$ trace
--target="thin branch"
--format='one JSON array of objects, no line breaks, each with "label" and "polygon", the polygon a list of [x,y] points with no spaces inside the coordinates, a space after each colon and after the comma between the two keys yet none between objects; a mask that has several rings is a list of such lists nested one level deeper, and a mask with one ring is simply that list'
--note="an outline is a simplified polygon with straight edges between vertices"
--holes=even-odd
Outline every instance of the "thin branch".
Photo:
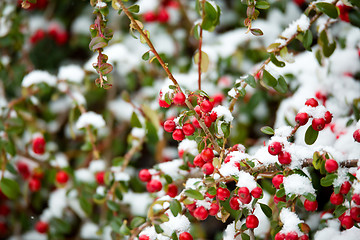
[{"label": "thin branch", "polygon": [[[199,43],[198,58],[199,56],[198,63],[198,89],[201,90],[201,75],[202,71],[201,67],[202,57],[202,49],[201,51],[202,46],[203,30],[204,29],[200,26],[199,25],[200,29],[199,39]],[[204,20],[205,14],[204,10],[205,6],[205,0],[202,0],[201,5],[202,3],[202,20]]]}]

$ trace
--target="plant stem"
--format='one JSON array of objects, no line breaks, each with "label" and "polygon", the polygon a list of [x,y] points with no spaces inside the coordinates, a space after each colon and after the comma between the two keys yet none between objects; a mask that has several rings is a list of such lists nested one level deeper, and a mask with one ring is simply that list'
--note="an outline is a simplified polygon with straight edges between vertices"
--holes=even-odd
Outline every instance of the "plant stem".
[{"label": "plant stem", "polygon": [[[198,60],[198,89],[201,90],[201,75],[202,71],[201,67],[202,57],[202,49],[201,51],[202,45],[203,29],[200,24],[200,26],[199,43],[198,55],[199,59]],[[204,20],[204,15],[205,0],[202,0],[202,20]]]}]

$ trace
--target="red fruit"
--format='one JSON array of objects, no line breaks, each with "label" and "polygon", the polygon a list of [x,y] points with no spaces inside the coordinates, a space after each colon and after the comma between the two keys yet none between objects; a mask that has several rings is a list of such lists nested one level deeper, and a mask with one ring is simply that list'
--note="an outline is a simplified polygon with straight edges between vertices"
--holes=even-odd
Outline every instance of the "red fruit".
[{"label": "red fruit", "polygon": [[139,236],[139,240],[150,240],[150,237],[144,234]]},{"label": "red fruit", "polygon": [[217,214],[220,208],[218,204],[214,203],[212,203],[209,210],[209,215],[214,216]]},{"label": "red fruit", "polygon": [[291,162],[291,154],[287,152],[283,151],[285,152],[280,152],[278,156],[278,161],[282,164],[290,164]]},{"label": "red fruit", "polygon": [[37,168],[33,170],[32,177],[36,178],[41,179],[44,177],[44,172],[39,168]]},{"label": "red fruit", "polygon": [[30,176],[30,171],[28,165],[24,162],[20,162],[22,161],[18,162],[17,163],[17,168],[19,173],[22,177],[24,179],[28,179]]},{"label": "red fruit", "polygon": [[337,161],[336,161],[333,159],[328,159],[327,161],[326,159],[325,166],[325,170],[330,173],[336,172],[335,171],[338,169],[338,165]]},{"label": "red fruit", "polygon": [[194,109],[195,111],[199,116],[201,119],[202,115],[201,109],[199,105],[197,105],[197,107],[196,105]]},{"label": "red fruit", "polygon": [[208,115],[207,114],[204,118],[204,122],[207,127],[209,128],[211,125],[213,121],[212,120],[210,116]]},{"label": "red fruit", "polygon": [[230,197],[230,191],[226,188],[218,188],[217,191],[217,197],[218,199],[223,201]]},{"label": "red fruit", "polygon": [[278,232],[275,236],[275,240],[285,240],[285,236],[286,237],[284,233],[282,233]]},{"label": "red fruit", "polygon": [[217,113],[216,112],[212,112],[210,115],[210,117],[213,123],[214,122],[217,120]]},{"label": "red fruit", "polygon": [[145,13],[144,12],[143,17],[145,22],[153,22],[157,20],[157,16],[154,12],[150,11]]},{"label": "red fruit", "polygon": [[317,107],[318,106],[318,102],[315,98],[312,98],[308,99],[305,103],[305,105],[313,107]]},{"label": "red fruit", "polygon": [[261,197],[262,193],[262,189],[259,187],[254,188],[251,192],[251,194],[254,198],[258,198],[257,199]]},{"label": "red fruit", "polygon": [[352,199],[353,200],[355,204],[360,205],[360,194],[353,194]]},{"label": "red fruit", "polygon": [[358,129],[354,131],[353,136],[353,137],[355,141],[360,143],[360,129]]},{"label": "red fruit", "polygon": [[325,120],[322,118],[314,118],[312,121],[312,128],[316,131],[320,131],[324,129],[325,125]]},{"label": "red fruit", "polygon": [[307,198],[304,203],[304,206],[307,211],[313,211],[317,210],[318,206],[318,202],[316,201],[309,201]]},{"label": "red fruit", "polygon": [[285,240],[298,240],[298,234],[296,232],[292,231],[290,233],[289,231],[286,235]]},{"label": "red fruit", "polygon": [[32,148],[34,153],[39,154],[44,154],[45,150],[46,143],[44,138],[42,137],[37,137],[33,139],[32,144]]},{"label": "red fruit", "polygon": [[339,16],[341,20],[346,22],[350,22],[349,15],[349,10],[352,9],[347,6],[341,3],[339,3],[335,5],[339,8],[339,12],[340,12]]},{"label": "red fruit", "polygon": [[38,29],[30,38],[30,43],[35,44],[39,41],[43,39],[44,38],[46,34],[45,34],[44,30],[40,29]]},{"label": "red fruit", "polygon": [[340,189],[340,193],[346,195],[350,190],[351,186],[350,182],[346,181],[341,185]]},{"label": "red fruit", "polygon": [[193,163],[194,163],[195,166],[200,167],[204,167],[202,166],[206,163],[205,162],[201,156],[201,154],[198,154],[194,159]]},{"label": "red fruit", "polygon": [[204,193],[206,194],[206,197],[211,198],[211,199],[215,197],[216,195],[217,194],[213,195],[212,195],[208,192]]},{"label": "red fruit", "polygon": [[328,110],[327,113],[326,111],[324,116],[325,122],[325,124],[329,124],[332,120],[333,116]]},{"label": "red fruit", "polygon": [[182,128],[183,132],[186,136],[190,136],[195,132],[195,128],[191,123],[187,123],[185,124],[184,124]]},{"label": "red fruit", "polygon": [[351,216],[347,215],[348,216],[344,216],[341,221],[342,228],[343,226],[345,229],[349,229],[353,227],[354,226],[354,222]]},{"label": "red fruit", "polygon": [[61,184],[63,184],[67,183],[68,179],[69,181],[69,177],[67,173],[68,172],[63,171],[59,171],[56,175],[56,181]]},{"label": "red fruit", "polygon": [[174,184],[169,184],[168,186],[167,195],[168,195],[173,198],[177,196],[178,190],[177,186]]},{"label": "red fruit", "polygon": [[174,131],[176,127],[176,123],[172,120],[166,120],[164,123],[164,130],[167,132],[172,132]]},{"label": "red fruit", "polygon": [[281,197],[276,197],[278,196],[274,195],[274,199],[273,197],[275,204],[278,204],[280,202],[286,202],[286,197],[285,196]]},{"label": "red fruit", "polygon": [[298,239],[301,240],[309,240],[309,239],[308,235],[303,235]]},{"label": "red fruit", "polygon": [[239,198],[240,197],[234,196],[230,199],[229,203],[230,207],[235,210],[239,210],[240,208]]},{"label": "red fruit", "polygon": [[161,8],[159,12],[158,13],[158,20],[160,23],[164,23],[168,22],[169,18],[169,15],[166,9],[165,8]]},{"label": "red fruit", "polygon": [[305,2],[305,0],[293,0],[295,4],[297,4],[300,8]]},{"label": "red fruit", "polygon": [[168,104],[166,101],[159,98],[159,99],[158,103],[159,101],[159,106],[163,108],[167,108],[170,107],[171,104]]},{"label": "red fruit", "polygon": [[174,95],[173,100],[173,102],[177,105],[183,105],[185,102],[186,97],[185,96],[182,92],[178,92]]},{"label": "red fruit", "polygon": [[35,226],[36,231],[38,231],[38,232],[43,234],[46,233],[47,233],[49,226],[47,222],[42,221],[38,221]]},{"label": "red fruit", "polygon": [[149,181],[146,186],[148,192],[152,193],[157,192],[159,192],[162,188],[162,183],[158,180],[153,179]]},{"label": "red fruit", "polygon": [[221,104],[224,99],[225,98],[223,94],[219,93],[220,94],[213,95],[212,97],[214,105],[216,105]]},{"label": "red fruit", "polygon": [[211,175],[214,171],[214,167],[212,163],[205,163],[202,168],[203,173],[207,175]]},{"label": "red fruit", "polygon": [[273,143],[269,144],[268,148],[268,152],[272,155],[277,155],[281,152],[282,148],[282,144],[279,142],[271,142]]},{"label": "red fruit", "polygon": [[197,119],[195,118],[193,118],[192,124],[193,124],[195,128],[201,128],[201,127]]},{"label": "red fruit", "polygon": [[191,234],[187,232],[184,232],[179,235],[179,240],[193,240],[193,238]]},{"label": "red fruit", "polygon": [[238,190],[238,195],[240,199],[241,201],[241,199],[245,199],[249,197],[247,196],[250,196],[250,192],[248,188],[246,187],[240,187]]},{"label": "red fruit", "polygon": [[152,176],[149,171],[148,169],[142,169],[141,171],[140,169],[139,175],[139,179],[144,182],[149,182],[151,180]]},{"label": "red fruit", "polygon": [[213,108],[213,103],[208,100],[204,100],[200,105],[201,112],[202,110],[205,114],[206,113],[210,112]]},{"label": "red fruit", "polygon": [[224,159],[224,163],[226,163],[230,162],[230,161],[233,156],[229,155],[225,157],[227,158]]},{"label": "red fruit", "polygon": [[172,135],[173,139],[178,141],[182,141],[185,137],[185,136],[182,130],[180,129],[175,129]]},{"label": "red fruit", "polygon": [[298,113],[295,118],[295,121],[301,126],[305,125],[308,121],[309,119],[309,115],[307,113],[303,112],[299,113]]},{"label": "red fruit", "polygon": [[[178,153],[179,157],[182,158],[184,153],[184,150],[180,150],[179,148]],[[188,161],[188,163],[189,163],[189,162]]]},{"label": "red fruit", "polygon": [[272,182],[275,187],[275,188],[279,189],[281,184],[283,183],[283,178],[284,176],[280,174],[281,175],[276,175],[272,180]]},{"label": "red fruit", "polygon": [[41,187],[41,183],[39,179],[35,178],[31,178],[28,184],[30,191],[35,192],[39,191]]},{"label": "red fruit", "polygon": [[99,172],[97,172],[96,175],[96,180],[99,185],[103,185],[105,183],[104,180],[105,172],[103,171]]},{"label": "red fruit", "polygon": [[212,162],[212,161],[214,157],[214,155],[213,150],[209,148],[204,148],[206,149],[202,150],[201,155],[202,159],[206,162]]},{"label": "red fruit", "polygon": [[353,219],[354,221],[359,222],[360,222],[360,208],[358,207],[352,207],[350,210],[350,215]]},{"label": "red fruit", "polygon": [[201,207],[196,208],[193,213],[194,217],[198,219],[199,220],[205,220],[208,216],[208,212],[203,206],[199,206]]},{"label": "red fruit", "polygon": [[10,213],[10,209],[7,205],[3,204],[1,204],[0,207],[0,216],[6,216]]},{"label": "red fruit", "polygon": [[258,227],[259,223],[259,222],[258,218],[254,215],[249,215],[246,219],[246,227],[252,229]]},{"label": "red fruit", "polygon": [[344,199],[343,195],[341,194],[336,194],[333,192],[330,198],[330,202],[334,205],[339,205],[343,203]]}]

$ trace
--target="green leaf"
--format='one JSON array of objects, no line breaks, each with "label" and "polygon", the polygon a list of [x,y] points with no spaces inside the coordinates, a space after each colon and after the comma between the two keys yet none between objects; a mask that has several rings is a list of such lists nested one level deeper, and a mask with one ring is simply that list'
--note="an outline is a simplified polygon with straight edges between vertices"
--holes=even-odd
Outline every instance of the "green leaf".
[{"label": "green leaf", "polygon": [[348,208],[342,205],[340,205],[336,207],[334,213],[333,213],[335,218],[337,218],[341,216]]},{"label": "green leaf", "polygon": [[120,234],[125,235],[129,235],[131,233],[129,228],[127,226],[126,220],[125,220],[120,228]]},{"label": "green leaf", "polygon": [[313,202],[316,201],[316,196],[315,195],[311,193],[308,193],[303,196],[308,200]]},{"label": "green leaf", "polygon": [[259,130],[262,130],[260,131],[268,135],[273,135],[274,134],[274,130],[270,127],[269,126],[265,126],[263,127]]},{"label": "green leaf", "polygon": [[337,175],[335,174],[329,174],[325,176],[326,177],[321,178],[320,182],[321,186],[328,187],[332,185],[334,181],[337,177]]},{"label": "green leaf", "polygon": [[307,130],[305,134],[305,143],[309,145],[312,145],[317,139],[319,132],[320,131],[315,131],[312,126],[313,125],[310,125]]},{"label": "green leaf", "polygon": [[309,51],[311,51],[311,47],[313,39],[313,36],[311,31],[309,30],[307,30],[304,35],[303,40],[302,42],[305,49]]},{"label": "green leaf", "polygon": [[0,186],[1,191],[10,199],[16,199],[20,193],[20,189],[18,183],[12,179],[6,178],[5,177],[1,179]]},{"label": "green leaf", "polygon": [[108,208],[114,212],[116,212],[120,210],[120,208],[119,204],[111,200],[108,200],[107,203]]},{"label": "green leaf", "polygon": [[271,53],[270,55],[270,59],[272,63],[275,63],[273,64],[279,67],[284,67],[286,65],[285,62],[280,61],[276,58],[275,54]]},{"label": "green leaf", "polygon": [[338,12],[336,7],[332,4],[324,2],[318,2],[320,3],[316,3],[316,6],[319,10],[327,15],[332,18],[336,19],[338,16]]},{"label": "green leaf", "polygon": [[111,221],[110,225],[113,231],[120,234],[120,229],[122,225],[122,223],[120,219],[119,218],[115,218],[115,219]]},{"label": "green leaf", "polygon": [[205,9],[204,7],[205,15],[205,16],[210,18],[212,20],[216,20],[217,16],[217,12],[215,8],[212,5],[212,4],[206,1],[205,4]]},{"label": "green leaf", "polygon": [[288,86],[284,77],[282,76],[281,76],[278,78],[277,85],[273,88],[277,91],[284,94],[287,93],[288,89]]},{"label": "green leaf", "polygon": [[207,192],[211,195],[216,195],[216,191],[215,187],[212,187],[208,189]]},{"label": "green leaf", "polygon": [[225,138],[229,137],[230,133],[230,125],[226,123],[222,123],[221,125],[221,129],[223,133]]},{"label": "green leaf", "polygon": [[138,13],[140,8],[139,5],[133,5],[128,8],[129,11],[134,13]]},{"label": "green leaf", "polygon": [[11,173],[15,175],[18,173],[16,169],[11,163],[7,163],[6,165],[6,169]]},{"label": "green leaf", "polygon": [[89,46],[90,50],[94,51],[98,49],[103,48],[107,46],[107,44],[106,40],[98,36],[98,37],[93,38],[90,43]]},{"label": "green leaf", "polygon": [[113,66],[111,64],[107,63],[103,63],[100,69],[98,70],[104,75],[105,75],[109,73],[113,70]]},{"label": "green leaf", "polygon": [[185,191],[185,195],[192,198],[199,200],[203,200],[204,198],[202,194],[197,190],[193,189],[189,189]]},{"label": "green leaf", "polygon": [[330,57],[335,50],[336,48],[336,42],[334,42],[328,45],[324,45],[323,48],[323,52],[325,57]]},{"label": "green leaf", "polygon": [[248,234],[244,233],[241,234],[241,239],[244,240],[250,240],[250,236]]},{"label": "green leaf", "polygon": [[4,147],[5,151],[11,155],[11,156],[15,156],[16,152],[16,150],[15,146],[11,140],[8,141],[7,140],[4,144]]},{"label": "green leaf", "polygon": [[354,103],[352,106],[353,111],[356,121],[359,121],[360,119],[360,109],[358,108],[357,107]]},{"label": "green leaf", "polygon": [[173,199],[170,203],[170,209],[173,215],[176,217],[180,212],[182,210],[181,205],[179,201],[175,199]]},{"label": "green leaf", "polygon": [[133,111],[130,122],[132,127],[142,128],[140,127],[142,127],[141,123],[138,118],[136,113],[134,112]]},{"label": "green leaf", "polygon": [[243,78],[240,79],[242,79],[249,85],[254,88],[258,87],[257,86],[255,79],[253,76],[254,75],[249,74],[247,75]]},{"label": "green leaf", "polygon": [[84,197],[80,197],[79,200],[80,206],[84,212],[88,215],[91,215],[92,211],[92,205],[89,200]]},{"label": "green leaf", "polygon": [[142,56],[142,59],[145,61],[149,60],[150,54],[149,52],[145,52]]},{"label": "green leaf", "polygon": [[262,210],[265,215],[269,218],[273,217],[272,216],[272,210],[269,206],[265,204],[259,203]]},{"label": "green leaf", "polygon": [[[207,54],[205,52],[201,51],[201,72],[205,73],[206,72],[207,72],[209,64],[209,58]],[[199,52],[197,52],[194,56],[194,61],[197,66],[199,62]]]},{"label": "green leaf", "polygon": [[157,224],[154,225],[156,233],[160,234],[161,233],[165,231]]},{"label": "green leaf", "polygon": [[284,188],[280,188],[276,193],[276,196],[279,197],[283,197],[285,194],[285,189]]},{"label": "green leaf", "polygon": [[57,233],[64,234],[66,234],[70,232],[71,231],[71,227],[70,223],[67,222],[61,219],[57,218],[52,218],[50,221],[50,226],[51,226],[55,228]]},{"label": "green leaf", "polygon": [[199,40],[200,39],[199,32],[199,28],[200,28],[199,24],[196,24],[193,29],[193,35],[196,40]]},{"label": "green leaf", "polygon": [[130,224],[131,229],[137,228],[138,227],[144,223],[145,222],[145,218],[141,217],[137,217],[133,218]]},{"label": "green leaf", "polygon": [[86,142],[81,146],[81,150],[84,151],[90,151],[92,149],[92,145],[91,142],[88,141]]},{"label": "green leaf", "polygon": [[257,28],[254,28],[250,29],[250,32],[255,36],[262,36],[263,34],[262,30]]},{"label": "green leaf", "polygon": [[178,236],[177,236],[176,232],[173,232],[172,236],[171,234],[171,239],[174,240],[178,240]]},{"label": "green leaf", "polygon": [[270,5],[268,2],[264,1],[257,1],[255,6],[257,7],[255,8],[262,9],[267,9],[271,6]]},{"label": "green leaf", "polygon": [[272,76],[269,72],[264,69],[263,72],[262,79],[263,81],[267,86],[274,87],[277,85],[277,81],[275,77]]}]

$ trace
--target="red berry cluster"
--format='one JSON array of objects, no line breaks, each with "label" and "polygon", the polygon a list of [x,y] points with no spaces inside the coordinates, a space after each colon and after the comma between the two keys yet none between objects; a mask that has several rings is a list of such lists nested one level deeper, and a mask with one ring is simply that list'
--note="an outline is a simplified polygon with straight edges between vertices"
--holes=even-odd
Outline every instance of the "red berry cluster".
[{"label": "red berry cluster", "polygon": [[341,20],[346,22],[350,22],[349,16],[349,12],[350,12],[352,8],[348,6],[347,6],[341,2],[339,2],[335,5],[339,8],[339,12],[340,12],[339,16]]},{"label": "red berry cluster", "polygon": [[182,141],[185,137],[186,136],[191,136],[195,131],[195,127],[190,123],[186,123],[181,126],[177,125],[174,120],[170,119],[169,119],[164,122],[164,131],[172,133],[173,140]]},{"label": "red berry cluster", "polygon": [[22,177],[24,180],[28,180],[28,184],[30,191],[35,192],[39,191],[41,187],[41,181],[40,181],[43,177],[44,175],[41,169],[36,168],[31,172],[29,168],[28,164],[22,161],[19,161],[17,164],[17,168],[19,173]]},{"label": "red berry cluster", "polygon": [[[333,115],[328,111],[327,110],[322,118],[313,118],[312,123],[312,128],[316,131],[320,131],[324,129],[325,125],[325,124],[329,124],[331,122]],[[298,125],[302,126],[306,124],[311,116],[309,116],[309,114],[305,112],[301,112],[296,115],[295,120]],[[309,98],[305,103],[306,106],[312,107],[314,108],[318,106],[319,105],[318,101],[314,98]]]},{"label": "red berry cluster", "polygon": [[286,233],[280,232],[278,232],[275,236],[275,240],[307,240],[309,239],[308,235],[305,234],[299,237],[298,235],[299,234],[294,231],[291,231]]},{"label": "red berry cluster", "polygon": [[259,187],[254,188],[250,193],[249,189],[246,187],[240,187],[238,190],[237,195],[235,195],[230,199],[229,203],[231,208],[235,210],[239,210],[240,208],[240,202],[243,204],[248,204],[251,202],[252,198],[252,197],[257,198],[257,199],[261,197],[262,193],[262,189]]},{"label": "red berry cluster", "polygon": [[[139,176],[138,174],[140,180],[147,183],[146,186],[147,191],[151,193],[158,192],[162,190],[163,186],[161,182],[159,180],[155,179],[152,178],[152,175],[148,169],[142,169],[141,171],[140,169]],[[166,194],[170,196],[170,197],[174,197],[177,196],[178,192],[178,187],[174,184],[172,183],[165,186],[166,192]]]},{"label": "red berry cluster", "polygon": [[51,26],[48,30],[48,32],[42,29],[38,29],[30,38],[30,42],[31,44],[35,44],[43,39],[48,36],[55,41],[58,46],[63,45],[68,41],[68,37],[69,37],[67,32],[59,27],[55,25],[53,26]]},{"label": "red berry cluster", "polygon": [[[196,199],[193,203],[185,205],[191,215],[198,219],[199,220],[205,220],[209,215],[214,216],[217,214],[220,208],[220,207],[216,201],[213,201],[210,206],[209,209],[207,209],[203,206],[197,206],[197,202]],[[216,197],[209,194],[206,195],[210,198],[213,198]]]},{"label": "red berry cluster", "polygon": [[[272,183],[276,189],[280,189],[280,185],[284,182],[283,181],[284,176],[282,174],[278,174],[280,175],[276,175],[272,180]],[[274,197],[274,201],[276,205],[277,204],[280,202],[286,202],[286,196],[278,197],[275,193]]]},{"label": "red berry cluster", "polygon": [[283,151],[283,144],[277,141],[274,141],[268,145],[268,151],[270,154],[275,156],[276,154],[278,157],[278,159],[279,163],[284,164],[290,164],[291,162],[291,155],[289,152],[285,151]]},{"label": "red berry cluster", "polygon": [[176,8],[178,7],[178,3],[175,1],[163,1],[158,11],[157,12],[151,11],[149,11],[143,14],[144,21],[147,22],[155,22],[157,21],[161,23],[167,23],[169,20],[170,16],[168,12],[169,7]]}]

